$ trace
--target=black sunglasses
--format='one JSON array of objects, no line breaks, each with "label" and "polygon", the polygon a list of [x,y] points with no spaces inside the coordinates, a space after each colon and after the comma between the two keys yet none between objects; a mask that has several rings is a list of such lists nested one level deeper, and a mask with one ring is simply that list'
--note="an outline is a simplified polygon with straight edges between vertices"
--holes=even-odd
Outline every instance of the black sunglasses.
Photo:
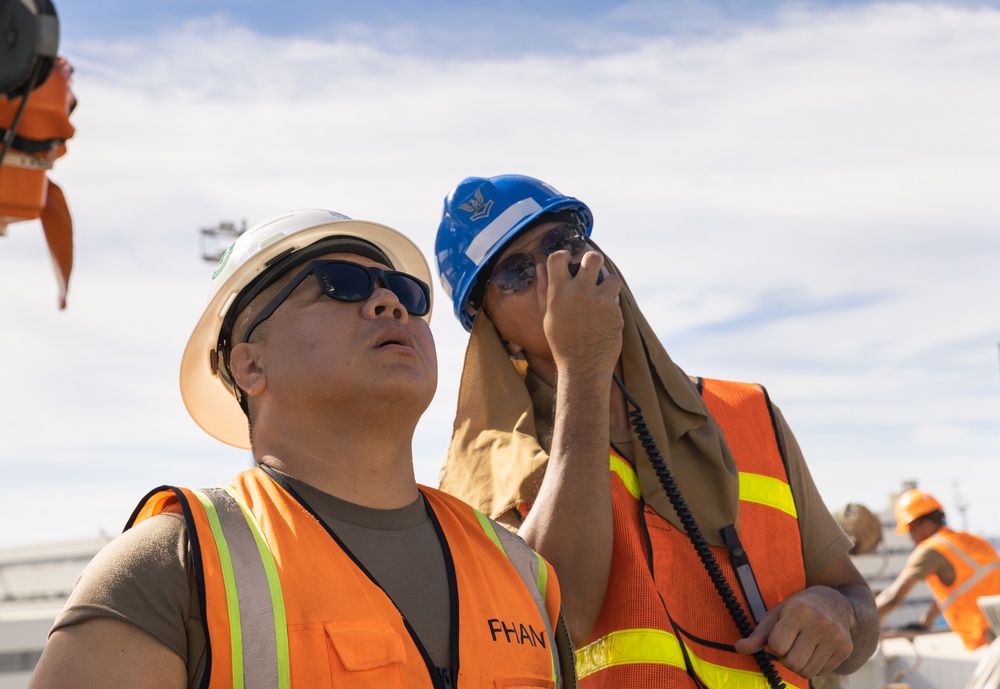
[{"label": "black sunglasses", "polygon": [[242,341],[248,342],[255,328],[262,322],[269,318],[298,285],[309,275],[313,273],[325,295],[338,301],[357,302],[367,299],[374,291],[378,281],[395,294],[401,305],[412,315],[420,317],[427,315],[430,309],[430,289],[426,283],[407,273],[362,265],[343,260],[315,260],[309,262],[262,310],[253,320],[245,331]]},{"label": "black sunglasses", "polygon": [[561,250],[568,250],[573,257],[581,253],[588,247],[588,238],[582,225],[562,224],[549,231],[542,237],[538,247],[531,252],[517,253],[509,256],[497,265],[492,272],[490,279],[504,294],[515,294],[530,286],[536,275],[536,263],[531,253],[537,250],[546,256]]}]

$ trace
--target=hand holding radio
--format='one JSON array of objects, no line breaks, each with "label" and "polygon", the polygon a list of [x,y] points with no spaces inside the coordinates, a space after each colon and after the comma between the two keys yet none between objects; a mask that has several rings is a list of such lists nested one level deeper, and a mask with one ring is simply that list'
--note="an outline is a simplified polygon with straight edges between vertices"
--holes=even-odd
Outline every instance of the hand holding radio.
[{"label": "hand holding radio", "polygon": [[[622,282],[616,277],[605,273],[603,256],[595,251],[587,251],[578,257],[571,257],[569,251],[560,251],[549,256],[547,262],[539,267],[539,283],[538,294],[544,329],[557,369],[580,365],[610,376],[620,354],[623,320],[617,301]],[[579,263],[570,263],[579,257]]]},{"label": "hand holding radio", "polygon": [[[572,276],[576,276],[579,271],[580,267],[580,263],[572,263],[568,265],[569,272]],[[597,279],[596,284],[599,285],[604,281],[604,270],[602,269],[599,273]]]}]

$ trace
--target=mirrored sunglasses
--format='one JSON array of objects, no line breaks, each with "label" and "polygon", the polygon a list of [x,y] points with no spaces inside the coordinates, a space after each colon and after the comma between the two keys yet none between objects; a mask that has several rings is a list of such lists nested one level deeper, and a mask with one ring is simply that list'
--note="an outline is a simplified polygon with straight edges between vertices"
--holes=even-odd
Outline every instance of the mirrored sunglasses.
[{"label": "mirrored sunglasses", "polygon": [[379,281],[394,294],[402,306],[412,315],[420,317],[427,315],[430,308],[430,290],[428,285],[419,279],[407,273],[366,266],[343,260],[315,260],[309,262],[264,308],[253,320],[241,340],[247,342],[257,326],[271,316],[281,304],[308,275],[313,274],[324,294],[335,300],[349,302],[360,302],[370,297]]},{"label": "mirrored sunglasses", "polygon": [[498,264],[493,271],[490,280],[505,294],[515,294],[530,286],[536,275],[536,263],[532,253],[539,251],[546,257],[557,251],[568,250],[573,257],[581,253],[588,247],[588,239],[583,227],[579,225],[563,224],[552,229],[543,236],[537,248],[530,252],[522,252],[510,255]]}]

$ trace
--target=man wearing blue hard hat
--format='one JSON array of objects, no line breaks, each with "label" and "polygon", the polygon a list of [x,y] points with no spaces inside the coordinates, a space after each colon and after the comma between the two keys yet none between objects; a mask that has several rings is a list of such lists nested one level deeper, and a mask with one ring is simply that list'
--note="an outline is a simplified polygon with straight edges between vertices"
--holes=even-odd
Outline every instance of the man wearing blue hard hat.
[{"label": "man wearing blue hard hat", "polygon": [[810,677],[829,672],[851,673],[869,657],[877,644],[878,624],[872,593],[847,556],[852,544],[822,503],[794,437],[780,413],[759,385],[689,377],[673,362],[643,316],[619,272],[592,240],[593,216],[586,204],[528,176],[505,175],[465,179],[446,196],[435,249],[442,284],[462,325],[470,332],[452,440],[441,474],[441,488],[459,496],[518,533],[553,564],[559,574],[567,620],[577,651],[577,672],[583,687],[635,687],[808,686]]}]

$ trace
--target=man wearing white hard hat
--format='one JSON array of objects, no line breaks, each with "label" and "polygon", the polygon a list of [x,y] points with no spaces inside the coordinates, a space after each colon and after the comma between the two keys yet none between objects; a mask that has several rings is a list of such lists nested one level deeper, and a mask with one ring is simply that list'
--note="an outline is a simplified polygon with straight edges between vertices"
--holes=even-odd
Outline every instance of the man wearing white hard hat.
[{"label": "man wearing white hard hat", "polygon": [[561,617],[559,586],[549,565],[515,537],[458,499],[416,484],[412,463],[412,433],[437,388],[436,353],[429,326],[431,298],[428,264],[412,241],[389,227],[320,210],[301,210],[271,217],[242,234],[222,259],[212,279],[212,296],[186,347],[181,364],[181,394],[192,417],[207,433],[228,444],[252,450],[257,466],[237,475],[230,484],[199,490],[169,486],[155,489],[139,503],[124,533],[104,549],[87,568],[55,625],[32,679],[31,689],[72,686],[168,688],[459,687],[575,687],[571,652]]}]

